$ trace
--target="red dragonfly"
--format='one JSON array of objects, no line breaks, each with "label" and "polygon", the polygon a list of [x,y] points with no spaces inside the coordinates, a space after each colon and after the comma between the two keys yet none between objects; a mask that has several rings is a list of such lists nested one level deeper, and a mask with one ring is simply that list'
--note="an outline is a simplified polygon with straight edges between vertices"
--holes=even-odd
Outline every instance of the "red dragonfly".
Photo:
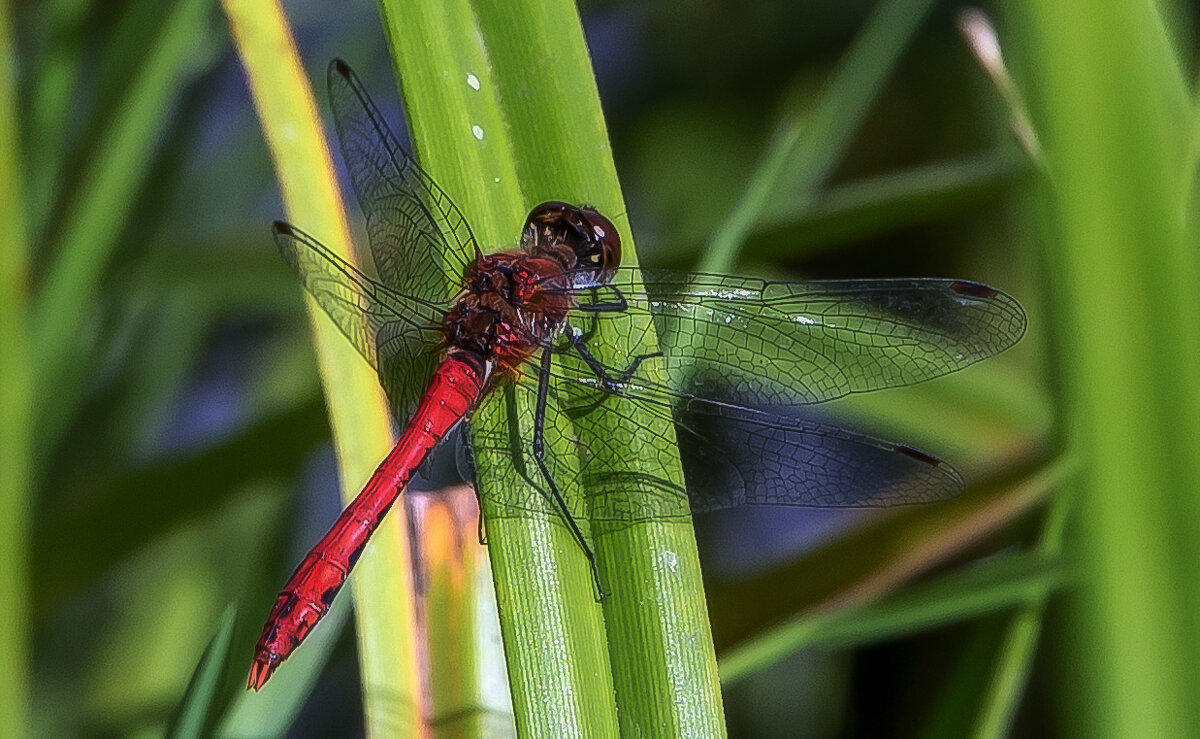
[{"label": "red dragonfly", "polygon": [[[548,449],[580,443],[546,418],[560,409],[572,418],[594,412],[617,414],[622,424],[649,442],[679,438],[687,485],[651,481],[654,493],[631,501],[629,478],[614,483],[609,514],[589,505],[588,518],[623,522],[740,505],[875,506],[943,500],[961,492],[963,480],[951,466],[920,450],[788,414],[785,407],[817,403],[852,393],[921,382],[965,367],[1012,346],[1024,334],[1025,316],[1014,298],[977,282],[931,279],[784,282],[622,268],[620,238],[611,221],[594,209],[550,201],[532,209],[516,249],[484,255],[461,211],[401,146],[347,64],[335,59],[328,71],[329,96],[342,150],[365,220],[379,281],[373,280],[302,231],[283,222],[274,223],[274,240],[307,289],[378,373],[397,417],[410,419],[398,442],[354,500],[304,559],[279,595],[256,648],[247,686],[257,691],[326,613],[374,530],[432,449],[473,410],[484,394],[503,384],[531,394],[535,410],[531,445],[537,480],[591,563],[597,591],[603,598],[592,549],[561,492]],[[612,367],[599,359],[588,344],[600,326],[629,346],[648,340],[658,348]],[[588,470],[586,458],[577,476],[588,474],[587,487],[604,486],[604,471]],[[423,391],[412,381],[429,377]]]}]

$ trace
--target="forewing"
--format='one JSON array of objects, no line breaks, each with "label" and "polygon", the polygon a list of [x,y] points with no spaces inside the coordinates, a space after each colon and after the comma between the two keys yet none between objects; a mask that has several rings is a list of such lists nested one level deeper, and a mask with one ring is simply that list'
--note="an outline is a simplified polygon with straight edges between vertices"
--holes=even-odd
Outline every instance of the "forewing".
[{"label": "forewing", "polygon": [[363,357],[376,369],[397,417],[406,418],[423,389],[423,383],[432,375],[437,359],[434,348],[438,337],[436,327],[445,308],[399,295],[378,284],[309,235],[285,223],[276,222],[273,229],[275,241],[285,260],[300,278],[305,288]]},{"label": "forewing", "polygon": [[[1011,347],[1024,333],[1026,319],[1018,303],[1005,293],[977,282],[933,279],[896,279],[796,282],[775,282],[736,277],[645,271],[644,291],[627,293],[628,311],[652,313],[668,378],[667,387],[686,396],[730,400],[758,407],[817,403],[853,393],[914,384],[956,371]],[[585,289],[576,293],[584,311],[599,298]],[[597,321],[610,314],[590,311]]]},{"label": "forewing", "polygon": [[459,287],[466,265],[474,261],[479,249],[466,218],[445,192],[418,165],[400,143],[354,73],[345,62],[335,59],[328,69],[328,85],[334,119],[344,158],[359,202],[365,216],[372,255],[382,282],[397,292],[430,301],[448,300]]}]

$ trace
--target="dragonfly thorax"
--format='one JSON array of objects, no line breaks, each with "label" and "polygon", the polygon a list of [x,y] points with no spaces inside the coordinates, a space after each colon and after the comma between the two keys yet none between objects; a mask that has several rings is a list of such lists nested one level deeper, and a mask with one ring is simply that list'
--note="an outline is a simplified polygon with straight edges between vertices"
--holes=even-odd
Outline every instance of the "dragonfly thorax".
[{"label": "dragonfly thorax", "polygon": [[530,212],[521,240],[522,250],[482,256],[467,268],[463,290],[442,324],[446,347],[470,352],[481,358],[498,362],[501,367],[516,367],[540,347],[545,346],[562,330],[572,303],[572,288],[609,282],[621,262],[620,236],[611,221],[593,209],[551,200],[536,207]]},{"label": "dragonfly thorax", "polygon": [[508,367],[514,367],[552,339],[563,327],[571,304],[562,265],[557,259],[521,252],[503,252],[482,257],[468,269],[464,281],[464,288],[443,321],[444,344],[447,348],[463,350]]}]

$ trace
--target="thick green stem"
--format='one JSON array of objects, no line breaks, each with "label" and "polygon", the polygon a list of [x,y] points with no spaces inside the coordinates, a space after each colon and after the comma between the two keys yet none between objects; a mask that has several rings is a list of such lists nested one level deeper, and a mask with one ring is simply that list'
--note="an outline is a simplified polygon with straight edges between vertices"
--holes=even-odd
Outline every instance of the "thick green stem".
[{"label": "thick green stem", "polygon": [[1194,445],[1200,437],[1200,284],[1191,189],[1193,160],[1188,93],[1162,15],[1154,3],[1095,3],[1065,0],[1017,3],[1017,17],[1027,39],[1024,47],[1034,114],[1049,176],[1045,265],[1050,283],[1049,342],[1060,354],[1060,384],[1070,442],[1082,465],[1075,496],[1074,560],[1081,565],[1081,586],[1073,604],[1065,687],[1074,699],[1073,716],[1083,736],[1186,736],[1200,731],[1200,589],[1193,574],[1200,559],[1200,461]]},{"label": "thick green stem", "polygon": [[[585,557],[536,486],[537,476],[530,453],[532,393],[523,387],[495,392],[474,415],[473,434],[514,707],[519,729],[534,735],[615,735],[620,731],[712,736],[724,732],[720,693],[693,535],[681,500],[682,523],[643,522],[602,533],[593,526],[601,574],[612,596],[597,605]],[[623,237],[626,264],[637,263],[577,11],[570,2],[530,2],[382,3],[389,38],[392,43],[416,151],[425,165],[464,209],[485,249],[515,242],[528,208],[546,199],[590,203],[613,218]],[[612,478],[681,481],[671,422],[658,418],[643,419],[644,439],[600,414],[573,422],[552,408],[548,422],[564,440],[548,451],[554,476],[571,501],[646,494],[631,484],[620,490],[606,489],[596,472],[602,469]],[[602,358],[616,363],[647,348],[624,345],[614,336],[597,340]],[[573,505],[586,525],[588,504]],[[541,513],[514,513],[517,507]]]}]

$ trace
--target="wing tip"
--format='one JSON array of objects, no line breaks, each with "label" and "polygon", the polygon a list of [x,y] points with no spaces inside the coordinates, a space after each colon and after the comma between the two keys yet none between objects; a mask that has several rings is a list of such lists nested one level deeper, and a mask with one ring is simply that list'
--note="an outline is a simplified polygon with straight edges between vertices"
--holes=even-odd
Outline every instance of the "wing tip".
[{"label": "wing tip", "polygon": [[1004,291],[984,283],[968,280],[953,280],[949,286],[950,290],[965,298],[999,306],[999,310],[1006,312],[1012,328],[1006,334],[1004,340],[996,349],[994,353],[998,353],[1018,343],[1027,330],[1028,322],[1024,309],[1014,297]]},{"label": "wing tip", "polygon": [[351,74],[353,74],[350,67],[347,62],[337,57],[331,59],[328,70],[331,75],[336,74],[350,80]]},{"label": "wing tip", "polygon": [[898,444],[894,446],[894,450],[918,461],[931,466],[936,467],[940,466],[944,464],[941,460],[932,455],[910,446],[902,444]]},{"label": "wing tip", "polygon": [[991,300],[1002,292],[987,284],[970,280],[956,280],[950,283],[950,289],[959,294],[969,297],[985,300]]},{"label": "wing tip", "polygon": [[950,464],[935,456],[911,446],[904,444],[894,444],[893,451],[908,457],[933,469],[949,478],[955,490],[948,497],[955,497],[963,492],[965,488],[965,482],[958,471]]}]

